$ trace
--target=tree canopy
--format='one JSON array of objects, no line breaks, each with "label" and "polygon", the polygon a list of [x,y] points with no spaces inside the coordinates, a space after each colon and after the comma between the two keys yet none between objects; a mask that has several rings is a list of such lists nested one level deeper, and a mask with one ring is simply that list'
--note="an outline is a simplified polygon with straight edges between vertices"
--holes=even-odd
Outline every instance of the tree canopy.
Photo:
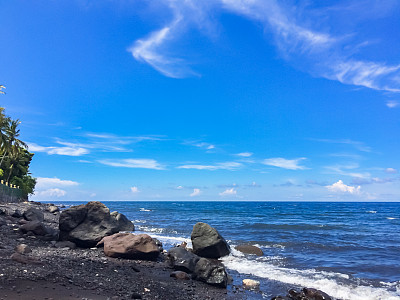
[{"label": "tree canopy", "polygon": [[[24,197],[27,198],[29,194],[33,194],[36,182],[36,179],[32,177],[29,168],[30,163],[34,154],[29,152],[26,143],[19,139],[20,133],[20,129],[18,128],[21,122],[18,119],[14,120],[5,115],[4,108],[0,107],[0,178],[6,182],[20,187],[23,192]],[[1,89],[5,87],[0,84],[0,93]]]}]

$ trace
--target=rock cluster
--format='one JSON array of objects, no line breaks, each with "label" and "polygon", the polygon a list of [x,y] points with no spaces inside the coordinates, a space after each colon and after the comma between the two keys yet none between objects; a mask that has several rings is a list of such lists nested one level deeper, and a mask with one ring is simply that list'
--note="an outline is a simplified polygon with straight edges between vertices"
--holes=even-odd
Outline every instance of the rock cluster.
[{"label": "rock cluster", "polygon": [[216,261],[201,257],[181,247],[176,247],[170,249],[167,254],[168,259],[171,267],[178,271],[184,272],[189,275],[194,279],[205,282],[208,284],[220,287],[226,287],[228,282],[228,275],[224,267]]},{"label": "rock cluster", "polygon": [[134,231],[134,225],[122,214],[115,212],[110,214],[109,210],[102,202],[93,201],[84,205],[74,206],[63,211],[60,216],[59,222],[60,236],[60,240],[67,240],[75,243],[77,246],[87,248],[94,247],[101,239],[105,237],[121,231]]}]

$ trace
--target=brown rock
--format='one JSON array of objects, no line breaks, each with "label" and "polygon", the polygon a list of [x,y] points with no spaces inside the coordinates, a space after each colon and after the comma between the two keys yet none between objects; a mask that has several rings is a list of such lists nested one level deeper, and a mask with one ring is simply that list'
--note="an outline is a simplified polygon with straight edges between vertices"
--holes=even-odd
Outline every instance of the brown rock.
[{"label": "brown rock", "polygon": [[253,254],[258,256],[262,256],[264,255],[263,251],[259,248],[255,246],[251,245],[238,245],[240,246],[236,246],[235,249],[245,254]]},{"label": "brown rock", "polygon": [[30,253],[32,252],[31,248],[27,245],[25,244],[20,244],[15,247],[15,251],[20,254],[25,254]]},{"label": "brown rock", "polygon": [[11,255],[11,259],[17,262],[25,264],[42,264],[40,260],[34,257],[27,256],[16,252]]},{"label": "brown rock", "polygon": [[170,277],[174,277],[174,278],[182,280],[189,280],[190,278],[190,277],[186,272],[180,271],[175,271],[170,274]]},{"label": "brown rock", "polygon": [[118,257],[134,259],[145,259],[152,260],[157,258],[160,252],[157,246],[153,240],[150,236],[146,234],[142,234],[136,235],[129,233],[118,233],[110,236],[105,237],[96,245],[99,246],[104,245],[104,252],[106,256],[113,257]]}]

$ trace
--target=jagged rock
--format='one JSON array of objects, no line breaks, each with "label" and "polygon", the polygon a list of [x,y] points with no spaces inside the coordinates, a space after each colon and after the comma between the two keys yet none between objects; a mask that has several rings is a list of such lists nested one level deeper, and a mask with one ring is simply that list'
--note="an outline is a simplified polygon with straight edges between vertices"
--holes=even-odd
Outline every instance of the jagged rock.
[{"label": "jagged rock", "polygon": [[258,289],[260,285],[260,282],[255,280],[249,279],[244,279],[242,282],[244,288],[249,289]]},{"label": "jagged rock", "polygon": [[189,274],[185,273],[187,272],[181,271],[175,271],[170,274],[170,277],[173,277],[177,279],[184,280],[189,280],[190,278]]},{"label": "jagged rock", "polygon": [[42,211],[38,209],[31,207],[30,206],[23,214],[23,216],[26,220],[31,221],[36,221],[43,222],[44,220],[44,215]]},{"label": "jagged rock", "polygon": [[22,212],[20,210],[16,209],[10,213],[10,216],[14,218],[22,218],[23,216]]},{"label": "jagged rock", "polygon": [[157,246],[153,240],[150,236],[146,234],[142,234],[136,235],[129,233],[117,233],[110,236],[105,237],[96,245],[99,246],[104,245],[104,252],[106,256],[113,257],[117,257],[133,259],[141,259],[154,260],[159,256],[160,252]]},{"label": "jagged rock", "polygon": [[228,276],[224,267],[215,263],[208,259],[204,258],[200,258],[196,265],[195,270],[195,276],[197,280],[205,282],[208,284],[220,287],[226,288],[228,280]]},{"label": "jagged rock", "polygon": [[200,222],[194,225],[193,230],[191,236],[193,248],[193,252],[198,255],[202,257],[213,258],[218,258],[229,254],[230,250],[228,245],[224,238],[220,235],[216,229],[205,223]]},{"label": "jagged rock", "polygon": [[251,245],[239,245],[235,247],[235,249],[245,254],[253,254],[259,256],[263,256],[264,254],[262,250],[258,247]]},{"label": "jagged rock", "polygon": [[32,252],[31,248],[27,245],[25,244],[20,244],[15,247],[15,251],[20,254],[25,254],[30,253]]},{"label": "jagged rock", "polygon": [[126,217],[120,214],[111,216],[109,209],[101,202],[94,201],[86,204],[72,207],[61,212],[59,223],[60,233],[60,239],[74,242],[77,246],[90,248],[95,246],[103,237],[111,235],[127,228]]},{"label": "jagged rock", "polygon": [[59,208],[58,207],[54,205],[51,205],[47,208],[48,212],[53,213],[59,212]]},{"label": "jagged rock", "polygon": [[134,231],[134,224],[124,215],[120,213],[115,211],[110,214],[116,221],[119,225],[119,231]]},{"label": "jagged rock", "polygon": [[170,265],[176,270],[185,271],[183,272],[193,273],[195,270],[196,265],[200,258],[200,257],[192,253],[181,247],[176,247],[172,248],[168,251],[167,256],[169,259]]},{"label": "jagged rock", "polygon": [[0,219],[0,227],[6,225],[7,223],[5,219],[1,218]]}]

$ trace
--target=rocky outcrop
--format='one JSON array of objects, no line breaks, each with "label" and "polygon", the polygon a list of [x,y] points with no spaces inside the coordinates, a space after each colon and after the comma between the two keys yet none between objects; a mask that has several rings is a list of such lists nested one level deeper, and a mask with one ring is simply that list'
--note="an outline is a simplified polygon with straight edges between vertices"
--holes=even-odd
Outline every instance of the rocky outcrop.
[{"label": "rocky outcrop", "polygon": [[239,245],[235,247],[235,249],[245,254],[251,254],[259,256],[263,256],[264,254],[262,250],[258,247],[251,245]]},{"label": "rocky outcrop", "polygon": [[80,247],[94,247],[103,237],[111,235],[120,231],[124,231],[128,229],[133,229],[133,224],[128,221],[132,226],[128,227],[127,219],[124,215],[118,213],[111,215],[109,210],[103,203],[95,201],[96,202],[90,202],[84,205],[75,206],[65,210],[61,213],[59,221],[60,237],[61,240],[68,240],[73,242]]},{"label": "rocky outcrop", "polygon": [[55,229],[47,226],[43,223],[39,221],[29,221],[26,223],[22,224],[19,228],[19,229],[22,233],[34,235],[43,240],[51,241],[52,240],[58,240],[59,234],[58,230]]},{"label": "rocky outcrop", "polygon": [[228,276],[223,266],[213,262],[211,260],[204,258],[200,258],[196,265],[194,274],[196,279],[200,281],[206,282],[208,284],[220,287],[226,288],[228,281]]},{"label": "rocky outcrop", "polygon": [[168,251],[167,256],[169,260],[170,266],[174,268],[176,270],[183,271],[189,273],[194,273],[196,265],[200,258],[200,257],[192,253],[181,247],[176,247],[172,248]]},{"label": "rocky outcrop", "polygon": [[220,235],[216,229],[205,223],[200,222],[194,225],[191,237],[193,248],[193,252],[198,255],[202,257],[211,258],[219,258],[227,255],[231,252],[228,245],[224,238]]},{"label": "rocky outcrop", "polygon": [[131,233],[117,233],[110,236],[104,237],[96,246],[103,246],[105,255],[111,257],[118,257],[132,259],[154,260],[158,257],[160,253],[158,247],[151,237],[147,234],[143,234],[135,235]]},{"label": "rocky outcrop", "polygon": [[299,292],[295,290],[290,290],[286,296],[280,296],[274,297],[270,300],[331,300],[332,298],[327,294],[319,290],[311,288],[304,288]]}]

